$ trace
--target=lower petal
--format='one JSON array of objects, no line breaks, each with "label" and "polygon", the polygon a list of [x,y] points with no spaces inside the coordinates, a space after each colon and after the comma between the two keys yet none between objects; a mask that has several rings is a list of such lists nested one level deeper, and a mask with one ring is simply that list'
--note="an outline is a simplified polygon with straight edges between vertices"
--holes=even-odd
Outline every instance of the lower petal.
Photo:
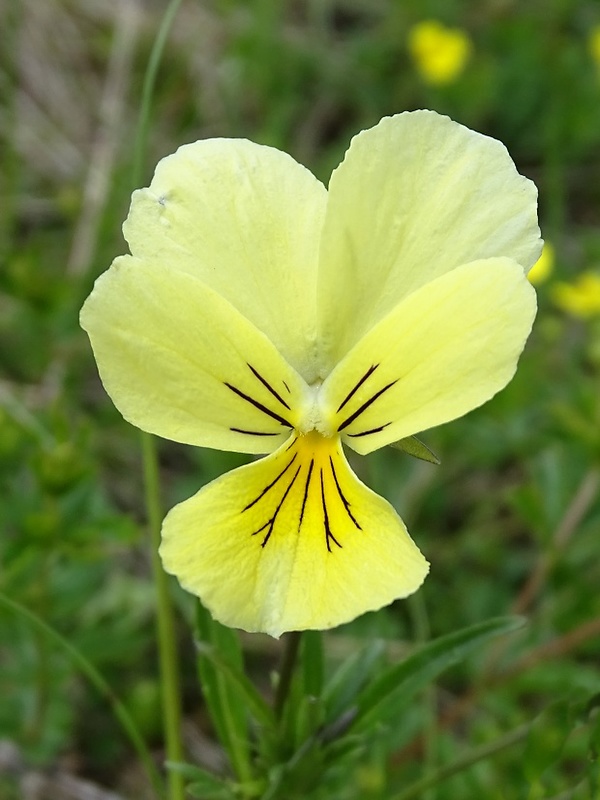
[{"label": "lower petal", "polygon": [[378,609],[417,590],[428,572],[428,564],[408,534],[403,523],[389,503],[359,482],[347,463],[338,439],[325,438],[313,432],[293,439],[271,455],[222,476],[170,511],[164,522],[161,555],[166,570],[177,576],[184,588],[198,595],[217,620],[229,626],[277,635],[290,630],[330,628],[349,621],[367,611]]}]

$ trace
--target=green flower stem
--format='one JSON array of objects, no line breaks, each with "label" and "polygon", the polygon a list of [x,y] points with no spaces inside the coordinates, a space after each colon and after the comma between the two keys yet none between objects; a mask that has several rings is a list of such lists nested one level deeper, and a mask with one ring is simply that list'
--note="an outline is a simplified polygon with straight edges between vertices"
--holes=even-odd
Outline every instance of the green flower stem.
[{"label": "green flower stem", "polygon": [[[184,761],[181,735],[182,721],[178,655],[174,621],[173,605],[169,588],[169,580],[162,566],[158,552],[160,543],[162,515],[161,511],[158,461],[155,441],[150,434],[141,432],[146,506],[150,532],[152,569],[156,593],[157,613],[157,627],[166,755],[167,760],[171,762],[180,762]],[[168,775],[170,800],[184,800],[185,794],[183,775],[172,769]]]},{"label": "green flower stem", "polygon": [[90,682],[109,703],[115,716],[138,754],[156,794],[160,799],[165,797],[163,781],[154,763],[142,736],[127,709],[115,695],[110,686],[92,663],[76,648],[66,639],[40,617],[22,605],[11,599],[4,594],[0,593],[0,604],[10,611],[26,621],[36,633],[41,634],[58,645],[77,666]]},{"label": "green flower stem", "polygon": [[528,736],[533,723],[527,723],[512,731],[500,738],[490,743],[471,750],[453,763],[440,768],[433,773],[414,783],[389,800],[421,800],[423,792],[439,784],[453,776],[469,768],[475,764],[500,752],[522,741]]},{"label": "green flower stem", "polygon": [[286,634],[284,649],[278,683],[275,697],[274,708],[275,714],[278,719],[281,719],[289,692],[297,659],[302,633],[301,631],[294,631]]}]

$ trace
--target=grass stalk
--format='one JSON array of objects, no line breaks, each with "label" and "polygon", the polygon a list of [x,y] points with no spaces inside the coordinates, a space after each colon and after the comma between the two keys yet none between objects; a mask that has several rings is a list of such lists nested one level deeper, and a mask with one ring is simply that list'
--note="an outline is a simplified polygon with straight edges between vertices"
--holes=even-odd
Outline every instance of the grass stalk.
[{"label": "grass stalk", "polygon": [[92,663],[84,655],[56,630],[35,613],[19,603],[0,592],[0,605],[27,622],[36,634],[41,634],[52,641],[65,652],[70,659],[80,670],[97,690],[108,702],[115,716],[137,753],[157,796],[162,800],[165,796],[163,781],[153,761],[152,757],[136,724],[127,709],[114,693],[111,687]]},{"label": "grass stalk", "polygon": [[425,776],[394,796],[391,800],[420,800],[424,797],[423,793],[440,784],[444,781],[465,770],[485,759],[489,758],[522,741],[527,737],[532,727],[532,722],[521,726],[492,742],[470,750],[463,756],[452,763],[444,766]]}]

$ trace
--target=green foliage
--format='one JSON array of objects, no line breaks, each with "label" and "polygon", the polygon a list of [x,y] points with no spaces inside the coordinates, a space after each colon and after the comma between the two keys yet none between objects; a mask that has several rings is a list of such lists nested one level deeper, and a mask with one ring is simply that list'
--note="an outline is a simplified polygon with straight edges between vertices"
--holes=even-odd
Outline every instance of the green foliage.
[{"label": "green foliage", "polygon": [[[339,0],[220,0],[211,4],[182,2],[156,77],[142,182],[157,159],[187,141],[206,136],[244,136],[286,149],[326,182],[352,134],[391,113],[423,106],[435,109],[505,142],[521,170],[539,185],[542,231],[556,248],[555,273],[539,290],[539,318],[512,384],[482,409],[424,436],[443,463],[435,469],[421,443],[402,443],[421,462],[391,449],[352,462],[361,475],[395,504],[433,566],[421,594],[425,614],[404,602],[323,635],[303,635],[288,683],[280,659],[286,643],[235,633],[215,624],[189,597],[177,594],[185,708],[190,764],[168,764],[185,777],[190,797],[410,800],[588,798],[600,797],[600,626],[598,535],[600,517],[600,326],[563,315],[552,302],[552,282],[600,265],[600,69],[589,49],[588,35],[600,22],[596,0],[536,0],[530,3]],[[6,4],[0,57],[0,559],[0,673],[0,737],[19,748],[19,768],[0,770],[0,796],[21,797],[23,782],[33,768],[52,773],[70,759],[88,777],[126,796],[142,796],[148,783],[138,768],[148,747],[163,747],[154,617],[154,593],[143,522],[145,518],[138,435],[123,422],[102,391],[85,336],[78,327],[78,309],[96,277],[125,246],[119,232],[127,209],[138,108],[148,59],[160,23],[159,4],[141,4],[138,21],[127,18],[124,4]],[[410,26],[427,17],[464,29],[474,43],[471,59],[455,83],[427,85],[410,59],[406,41]],[[246,457],[160,443],[166,508]],[[514,623],[496,617],[525,615],[528,625],[508,635]],[[141,740],[120,734],[123,713]],[[194,643],[186,621],[196,616]],[[88,682],[85,664],[101,683]]]},{"label": "green foliage", "polygon": [[251,709],[270,718],[270,711],[243,674],[242,653],[236,632],[212,621],[208,612],[197,602],[198,651],[199,649],[198,670],[204,697],[220,741],[227,752],[232,765],[239,776],[245,779],[251,776],[250,755],[250,745],[248,731],[248,713]]},{"label": "green foliage", "polygon": [[358,694],[356,701],[357,713],[352,726],[369,731],[377,727],[377,723],[390,717],[397,719],[416,692],[423,688],[447,668],[459,662],[471,650],[478,647],[489,638],[514,630],[522,625],[523,621],[518,618],[488,620],[459,631],[448,634],[421,647],[417,652],[400,663],[386,670],[381,670],[378,676]]}]

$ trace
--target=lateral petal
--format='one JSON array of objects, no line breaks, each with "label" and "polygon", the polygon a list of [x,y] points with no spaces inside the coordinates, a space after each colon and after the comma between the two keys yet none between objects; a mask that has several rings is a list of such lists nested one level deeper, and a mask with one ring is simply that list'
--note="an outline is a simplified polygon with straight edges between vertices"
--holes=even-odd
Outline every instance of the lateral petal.
[{"label": "lateral petal", "polygon": [[306,169],[280,150],[241,139],[208,139],[183,146],[160,162],[149,187],[135,192],[124,230],[133,255],[194,275],[224,297],[275,343],[285,359],[311,383],[314,379],[314,353],[316,334],[316,277],[319,243],[327,195],[325,187]]},{"label": "lateral petal", "polygon": [[238,452],[258,453],[271,452],[289,437],[290,430],[297,424],[299,411],[306,388],[303,380],[287,363],[268,338],[226,300],[192,275],[126,256],[116,259],[110,269],[98,279],[81,312],[81,326],[88,332],[102,381],[117,408],[128,421],[144,430],[175,441]]},{"label": "lateral petal", "polygon": [[388,503],[361,483],[348,466],[338,439],[327,439],[314,432],[292,439],[270,456],[225,474],[170,511],[163,524],[163,539],[160,552],[165,569],[178,577],[183,587],[198,596],[217,620],[229,626],[277,635],[289,630],[326,629],[348,621],[369,610],[375,610],[415,591],[425,578],[429,567],[394,510]]},{"label": "lateral petal", "polygon": [[403,300],[356,345],[324,382],[319,400],[326,431],[339,434],[350,447],[362,454],[459,417],[485,402],[506,385],[512,377],[534,319],[536,310],[535,294],[520,265],[508,259],[489,259],[461,266],[418,289]]},{"label": "lateral petal", "polygon": [[537,190],[532,182],[518,174],[504,145],[432,111],[417,111],[386,118],[374,127],[355,135],[343,161],[331,176],[326,218],[323,231],[318,291],[322,378],[370,328],[406,296],[424,284],[465,263],[493,257],[509,257],[529,270],[540,254],[541,244],[537,222]]}]

